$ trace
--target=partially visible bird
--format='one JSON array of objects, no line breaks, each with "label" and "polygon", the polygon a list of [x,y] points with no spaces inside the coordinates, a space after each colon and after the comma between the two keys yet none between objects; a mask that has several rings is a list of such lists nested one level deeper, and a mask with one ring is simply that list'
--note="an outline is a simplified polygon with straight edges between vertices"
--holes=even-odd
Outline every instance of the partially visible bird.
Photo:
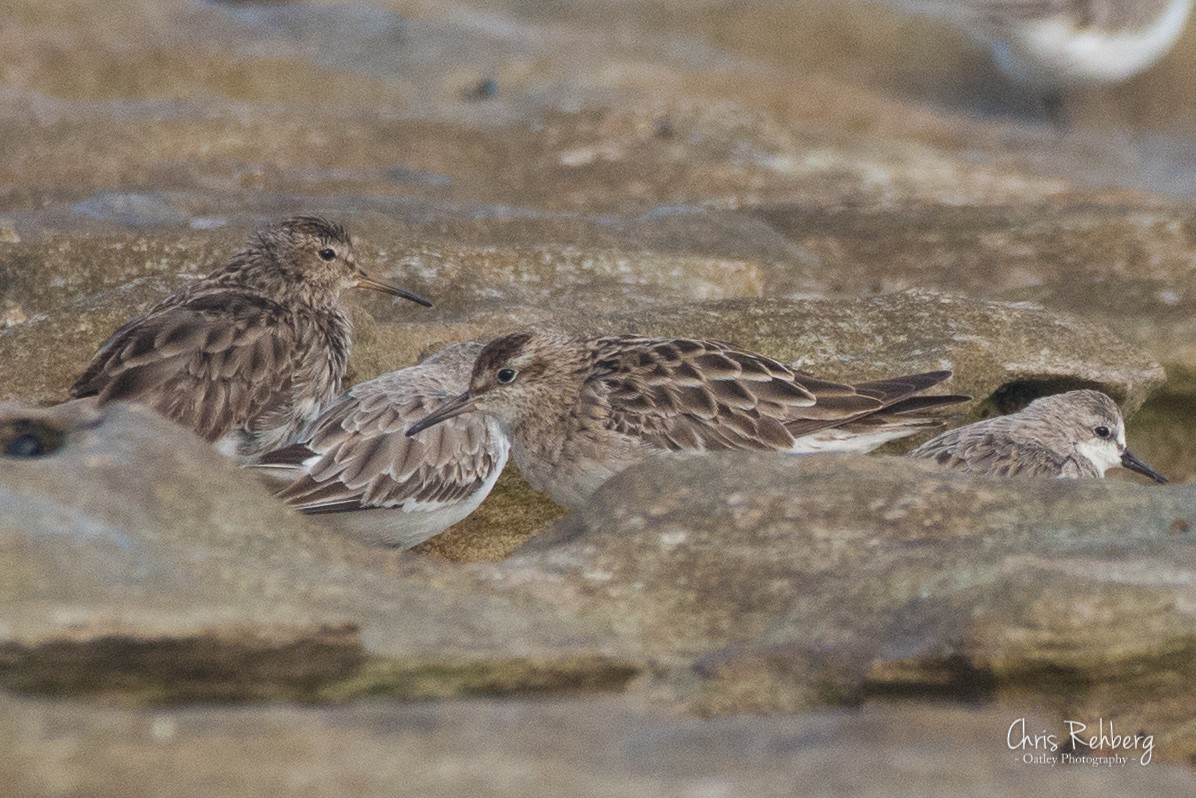
[{"label": "partially visible bird", "polygon": [[1176,43],[1186,26],[1194,0],[889,0],[896,5],[953,21],[990,46],[998,68],[1012,80],[1039,93],[1050,112],[1060,120],[1064,93],[1075,88],[1123,81],[1156,64]]},{"label": "partially visible bird", "polygon": [[774,360],[720,342],[626,336],[571,338],[542,330],[510,334],[486,344],[474,364],[468,390],[411,426],[407,434],[419,439],[435,425],[471,412],[483,412],[496,418],[512,441],[512,455],[529,484],[566,508],[580,507],[597,488],[618,472],[662,452],[703,452],[738,449],[787,452],[864,451],[940,423],[923,412],[969,398],[960,396],[916,396],[922,391],[948,378],[951,372],[939,371],[853,385],[824,381],[785,366]]},{"label": "partially visible bird", "polygon": [[190,429],[228,454],[245,459],[288,442],[339,393],[351,346],[351,325],[339,302],[342,291],[350,287],[370,288],[430,306],[427,300],[370,277],[357,265],[349,235],[342,226],[321,218],[297,216],[261,229],[223,268],[190,283],[109,336],[69,392],[72,398],[95,397],[100,404],[116,400],[136,401]]},{"label": "partially visible bird", "polygon": [[436,535],[472,513],[490,492],[507,462],[510,446],[495,420],[479,413],[457,417],[415,439],[404,434],[408,426],[459,394],[466,386],[481,343],[456,344],[417,365],[356,385],[330,406],[294,444],[264,455],[250,466],[273,481],[283,480],[277,496],[304,513],[325,514],[327,520],[344,532],[366,543],[410,548]]},{"label": "partially visible bird", "polygon": [[1134,455],[1126,446],[1124,421],[1116,404],[1105,394],[1092,390],[1078,390],[1039,398],[1017,413],[985,420],[945,432],[911,452],[909,457],[930,460],[948,468],[981,475],[1013,476],[1017,475],[1062,478],[1102,477],[1109,468],[1121,466],[1164,484],[1166,479]]}]

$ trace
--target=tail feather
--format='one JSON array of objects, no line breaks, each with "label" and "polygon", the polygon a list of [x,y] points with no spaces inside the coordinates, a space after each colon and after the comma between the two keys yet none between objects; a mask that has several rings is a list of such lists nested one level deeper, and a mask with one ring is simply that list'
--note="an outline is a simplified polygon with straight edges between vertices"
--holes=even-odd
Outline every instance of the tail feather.
[{"label": "tail feather", "polygon": [[881,403],[880,407],[864,412],[835,419],[796,419],[785,424],[787,429],[795,438],[805,438],[809,444],[821,446],[816,439],[821,440],[831,448],[838,448],[854,436],[860,438],[850,447],[866,451],[887,441],[910,435],[927,428],[941,426],[943,420],[936,415],[918,417],[923,413],[970,400],[970,396],[954,394],[925,396],[918,393],[941,383],[952,376],[952,371],[940,370],[852,385],[857,393],[870,397]]},{"label": "tail feather", "polygon": [[940,370],[869,382],[859,383],[852,386],[857,392],[872,396],[883,402],[887,406],[913,394],[927,389],[944,381],[952,376],[952,371]]},{"label": "tail feather", "polygon": [[969,401],[973,398],[967,395],[950,394],[946,395],[912,396],[887,406],[881,411],[883,415],[902,415],[930,410]]}]

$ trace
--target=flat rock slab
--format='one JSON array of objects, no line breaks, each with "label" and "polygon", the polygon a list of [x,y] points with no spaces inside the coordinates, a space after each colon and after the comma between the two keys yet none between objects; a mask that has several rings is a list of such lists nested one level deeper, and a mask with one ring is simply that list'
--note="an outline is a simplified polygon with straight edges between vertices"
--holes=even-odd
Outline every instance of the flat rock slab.
[{"label": "flat rock slab", "polygon": [[333,708],[260,707],[126,711],[77,704],[0,698],[0,736],[5,746],[0,775],[11,798],[66,794],[116,798],[133,787],[153,795],[203,794],[209,798],[339,795],[501,796],[698,796],[775,795],[911,797],[1032,796],[1045,794],[1186,796],[1196,790],[1196,776],[1181,766],[1131,761],[1117,767],[1033,765],[1021,762],[1025,752],[1007,747],[1006,730],[1021,716],[1032,731],[1061,729],[1059,722],[1009,711],[914,707],[868,707],[860,711],[704,721],[662,712],[625,699],[353,705]]},{"label": "flat rock slab", "polygon": [[978,207],[911,203],[898,207],[766,206],[751,211],[812,258],[831,268],[791,270],[788,286],[770,286],[770,295],[786,288],[815,294],[850,295],[920,286],[985,298],[1029,301],[1098,322],[1147,350],[1167,368],[1172,390],[1191,393],[1196,382],[1196,220],[1191,207],[1134,195],[1059,197],[1048,202]]},{"label": "flat rock slab", "polygon": [[1177,729],[1196,712],[1192,653],[1196,650],[1196,488],[1120,482],[979,478],[937,473],[932,465],[882,457],[732,455],[657,460],[631,469],[604,486],[586,508],[567,517],[499,566],[505,581],[605,618],[621,635],[678,669],[666,679],[682,701],[709,712],[794,708],[883,692],[995,697],[1022,692],[1152,729]]},{"label": "flat rock slab", "polygon": [[[550,606],[471,589],[475,583],[442,562],[360,547],[315,528],[271,498],[266,490],[204,443],[148,411],[118,403],[97,411],[83,401],[42,411],[10,405],[0,408],[0,504],[6,508],[0,527],[0,685],[36,692],[117,693],[148,701],[223,698],[349,696],[368,692],[421,695],[610,687],[624,683],[637,669],[619,657],[616,643],[583,620],[559,616]],[[38,445],[37,457],[7,456]]]}]

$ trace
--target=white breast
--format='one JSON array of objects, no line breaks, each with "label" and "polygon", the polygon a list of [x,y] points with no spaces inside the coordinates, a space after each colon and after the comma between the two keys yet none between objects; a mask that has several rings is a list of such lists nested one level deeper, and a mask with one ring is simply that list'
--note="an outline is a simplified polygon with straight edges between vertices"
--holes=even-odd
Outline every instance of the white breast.
[{"label": "white breast", "polygon": [[1161,16],[1150,27],[1129,31],[1104,31],[1092,29],[1077,29],[1072,22],[1059,17],[1026,22],[993,44],[994,57],[1000,69],[1015,81],[1042,90],[1054,90],[1124,80],[1154,64],[1173,46],[1185,28],[1194,0],[1173,0]]}]

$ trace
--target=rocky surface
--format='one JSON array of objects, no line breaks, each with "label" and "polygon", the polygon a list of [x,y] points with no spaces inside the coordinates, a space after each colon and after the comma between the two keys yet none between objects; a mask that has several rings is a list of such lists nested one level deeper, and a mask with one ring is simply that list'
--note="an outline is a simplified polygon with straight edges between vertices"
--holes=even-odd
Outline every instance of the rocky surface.
[{"label": "rocky surface", "polygon": [[[62,794],[121,796],[133,784],[148,794],[203,794],[214,798],[330,795],[387,796],[399,793],[432,796],[486,795],[553,796],[779,796],[800,793],[813,796],[1034,796],[1048,790],[1099,797],[1139,793],[1161,796],[1189,795],[1196,779],[1187,769],[1155,763],[1148,766],[1056,768],[1026,765],[1005,744],[1004,731],[1018,714],[945,708],[877,707],[858,712],[815,713],[799,717],[698,720],[655,711],[628,700],[465,702],[450,704],[365,704],[335,708],[158,709],[151,711],[107,711],[84,705],[2,699],[0,703],[0,736],[7,741],[0,773],[12,798]],[[1026,721],[1036,730],[1047,727],[1031,714]]]},{"label": "rocky surface", "polygon": [[879,458],[727,455],[641,465],[608,482],[585,509],[566,518],[501,565],[506,583],[519,580],[531,589],[610,620],[622,639],[642,641],[655,657],[690,669],[689,679],[673,673],[672,690],[705,711],[773,710],[853,700],[877,693],[937,693],[994,697],[1037,694],[1079,716],[1101,712],[1125,724],[1175,732],[1171,751],[1196,751],[1196,741],[1181,723],[1196,709],[1188,654],[1196,644],[1196,618],[1191,611],[1196,588],[1196,494],[1191,487],[1092,481],[980,479],[936,473],[932,466]]},{"label": "rocky surface", "polygon": [[50,411],[6,406],[0,425],[6,454],[0,484],[4,505],[0,684],[21,693],[101,695],[140,702],[264,698],[340,701],[361,696],[421,697],[617,689],[704,715],[810,710],[887,696],[932,695],[1038,706],[1067,719],[1100,717],[1159,736],[1159,759],[1175,761],[1196,753],[1186,722],[1196,708],[1189,654],[1196,646],[1196,492],[1189,486],[964,478],[921,464],[876,457],[723,456],[669,461],[638,467],[608,483],[587,508],[562,520],[504,562],[463,567],[432,557],[370,550],[322,531],[286,510],[201,442],[140,409],[118,405],[98,411],[76,402]]},{"label": "rocky surface", "polygon": [[116,404],[98,412],[76,403],[44,412],[6,405],[0,419],[3,452],[32,451],[18,442],[34,437],[45,442],[37,456],[5,456],[0,474],[0,542],[5,578],[0,583],[0,683],[11,689],[58,693],[116,693],[148,700],[347,697],[363,693],[392,693],[411,696],[619,685],[634,673],[609,638],[586,622],[537,603],[474,591],[463,575],[426,560],[360,548],[306,523],[197,438],[141,409]]},{"label": "rocky surface", "polygon": [[[1110,392],[1129,412],[1133,448],[1179,483],[1196,478],[1196,264],[1194,30],[1157,69],[1125,85],[1072,97],[1068,131],[1043,126],[1034,98],[1004,82],[965,34],[877,3],[631,0],[539,4],[499,0],[268,3],[122,0],[107,3],[0,1],[0,400],[56,403],[103,337],[186,279],[223,261],[262,220],[309,211],[346,220],[368,269],[436,299],[430,312],[373,295],[350,297],[357,328],[352,380],[407,365],[443,345],[527,324],[725,338],[834,378],[865,379],[898,371],[951,367],[970,418],[1015,408],[1039,393],[1090,385]],[[286,510],[192,437],[135,409],[0,409],[0,738],[0,779],[17,795],[118,795],[138,781],[149,794],[389,794],[418,782],[429,793],[780,795],[802,788],[865,794],[1191,794],[1191,773],[1160,763],[1193,761],[1193,540],[1196,504],[1191,485],[973,481],[895,460],[738,458],[650,465],[611,483],[589,508],[568,518],[511,472],[475,517],[410,555],[361,548]],[[1148,768],[1046,768],[1021,764],[1003,745],[1010,719],[1038,711],[1044,729],[1076,717],[1158,735],[1156,763]],[[508,695],[492,702],[404,704],[399,698]],[[258,699],[328,702],[334,706],[229,706]],[[510,694],[574,693],[550,705]]]}]

